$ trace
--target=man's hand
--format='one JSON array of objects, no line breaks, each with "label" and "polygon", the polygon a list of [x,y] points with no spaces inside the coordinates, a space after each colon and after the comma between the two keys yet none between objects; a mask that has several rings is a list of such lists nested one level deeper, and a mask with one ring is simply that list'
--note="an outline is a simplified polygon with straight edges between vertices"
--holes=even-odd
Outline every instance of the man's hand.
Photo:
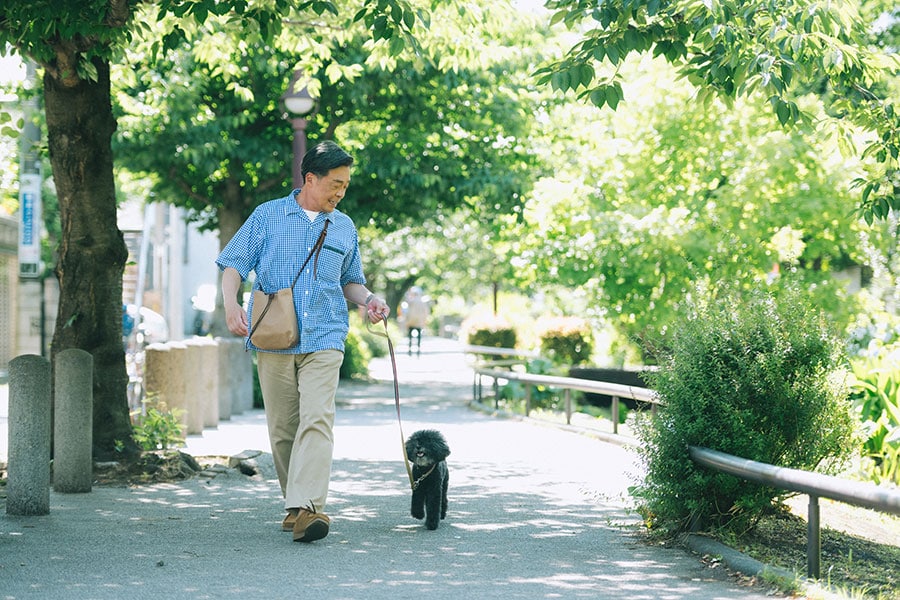
[{"label": "man's hand", "polygon": [[230,332],[236,335],[243,336],[248,336],[248,321],[246,311],[239,305],[235,302],[225,308],[226,318],[226,324]]},{"label": "man's hand", "polygon": [[377,296],[373,296],[366,305],[367,313],[369,319],[372,324],[375,324],[383,320],[386,320],[390,312],[390,309],[386,302]]}]

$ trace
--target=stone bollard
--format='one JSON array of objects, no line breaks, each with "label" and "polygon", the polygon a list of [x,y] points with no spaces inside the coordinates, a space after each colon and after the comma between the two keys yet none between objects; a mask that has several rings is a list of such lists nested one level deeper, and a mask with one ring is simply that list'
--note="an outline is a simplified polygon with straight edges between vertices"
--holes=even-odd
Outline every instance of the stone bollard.
[{"label": "stone bollard", "polygon": [[231,355],[229,348],[230,343],[228,338],[216,337],[215,339],[218,357],[217,358],[218,402],[219,420],[230,420],[232,413],[233,398],[235,397],[235,389],[232,383],[234,379],[234,372],[230,360]]},{"label": "stone bollard", "polygon": [[241,372],[241,360],[250,360],[250,354],[244,351],[244,340],[240,338],[221,338],[215,338],[219,345],[219,351],[222,357],[219,363],[219,392],[222,396],[222,401],[230,404],[229,412],[233,415],[239,415],[247,409],[241,402],[241,392],[240,385],[242,377]]},{"label": "stone bollard", "polygon": [[187,350],[184,355],[185,371],[185,385],[186,407],[187,413],[186,418],[187,428],[185,432],[188,435],[202,434],[204,421],[204,410],[202,397],[204,386],[202,381],[201,348],[192,340],[186,340],[183,344]]},{"label": "stone bollard", "polygon": [[7,513],[13,515],[49,515],[51,440],[51,379],[49,362],[39,355],[23,355],[10,360],[9,367],[8,447]]},{"label": "stone bollard", "polygon": [[235,386],[237,391],[236,398],[237,404],[240,412],[253,410],[254,378],[253,373],[255,368],[253,364],[253,357],[251,353],[246,350],[242,339],[240,345],[236,346],[234,350],[235,354],[233,365],[236,370],[237,380]]},{"label": "stone bollard", "polygon": [[53,485],[55,491],[63,493],[79,493],[90,492],[92,488],[92,468],[93,376],[93,356],[88,352],[74,347],[60,352],[54,357],[54,404]]},{"label": "stone bollard", "polygon": [[188,407],[185,395],[186,389],[185,380],[188,372],[185,365],[187,350],[187,345],[177,342],[169,342],[164,344],[156,343],[148,345],[145,349],[144,382],[145,397],[153,398],[164,405],[160,410],[173,411],[180,411],[179,418],[182,435],[186,435],[188,429],[187,418]]},{"label": "stone bollard", "polygon": [[193,347],[197,355],[199,364],[196,374],[199,386],[198,401],[198,408],[201,421],[201,428],[217,428],[219,421],[219,372],[217,343],[209,337],[195,337],[187,341],[188,345]]}]

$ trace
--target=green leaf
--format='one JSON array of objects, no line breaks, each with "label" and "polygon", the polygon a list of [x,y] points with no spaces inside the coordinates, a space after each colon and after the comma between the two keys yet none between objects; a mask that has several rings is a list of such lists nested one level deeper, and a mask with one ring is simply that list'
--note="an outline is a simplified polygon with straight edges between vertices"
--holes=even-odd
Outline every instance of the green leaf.
[{"label": "green leaf", "polygon": [[793,74],[793,69],[790,65],[785,62],[782,62],[780,67],[781,69],[781,76],[783,81],[786,86],[790,86],[792,80]]},{"label": "green leaf", "polygon": [[193,4],[192,13],[196,21],[201,24],[205,22],[208,16],[208,8],[204,4],[200,3]]},{"label": "green leaf", "polygon": [[564,92],[571,88],[570,81],[569,71],[559,71],[552,74],[551,79],[551,84],[553,89]]},{"label": "green leaf", "polygon": [[620,56],[618,48],[614,45],[610,45],[610,46],[606,48],[606,53],[609,60],[613,65],[617,65],[619,62]]},{"label": "green leaf", "polygon": [[578,70],[578,79],[580,86],[585,87],[589,87],[593,80],[595,75],[594,70],[592,66],[588,64],[581,64]]},{"label": "green leaf", "polygon": [[618,104],[622,98],[622,92],[621,88],[617,85],[611,85],[606,87],[605,95],[606,97],[606,101],[610,108],[614,110],[616,109]]},{"label": "green leaf", "polygon": [[779,99],[776,104],[775,109],[777,117],[780,123],[784,126],[790,122],[790,117],[791,113],[790,108],[786,103]]},{"label": "green leaf", "polygon": [[391,38],[389,42],[389,47],[390,55],[395,57],[400,55],[403,51],[405,49],[405,45],[403,37],[399,35],[396,35]]}]

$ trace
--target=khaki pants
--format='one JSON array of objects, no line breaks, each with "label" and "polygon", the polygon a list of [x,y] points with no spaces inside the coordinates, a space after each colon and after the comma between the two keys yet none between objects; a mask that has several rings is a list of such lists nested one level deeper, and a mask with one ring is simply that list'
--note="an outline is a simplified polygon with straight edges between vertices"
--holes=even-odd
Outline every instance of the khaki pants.
[{"label": "khaki pants", "polygon": [[316,511],[324,510],[327,498],[333,453],[333,428],[335,412],[335,397],[343,354],[335,349],[305,354],[277,354],[258,352],[257,357],[259,379],[265,407],[268,429],[276,471],[285,500],[285,509],[309,507],[313,505]]}]

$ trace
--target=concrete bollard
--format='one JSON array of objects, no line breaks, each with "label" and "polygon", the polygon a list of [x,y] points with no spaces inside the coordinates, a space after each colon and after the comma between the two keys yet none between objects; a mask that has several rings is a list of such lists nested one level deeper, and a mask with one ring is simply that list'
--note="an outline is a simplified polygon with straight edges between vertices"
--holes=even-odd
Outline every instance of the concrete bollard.
[{"label": "concrete bollard", "polygon": [[160,343],[149,344],[145,349],[144,384],[145,396],[149,399],[154,398],[163,405],[159,410],[174,411],[180,411],[179,418],[182,435],[186,435],[188,430],[188,409],[186,397],[186,386],[185,381],[189,372],[186,368],[187,345],[179,342],[169,342],[164,344]]},{"label": "concrete bollard", "polygon": [[226,338],[215,337],[216,347],[216,386],[218,390],[219,408],[219,421],[226,421],[231,419],[231,409],[232,399],[234,392],[229,378],[232,371],[228,351],[228,343]]},{"label": "concrete bollard", "polygon": [[241,343],[235,347],[234,351],[235,355],[233,360],[233,364],[236,371],[237,380],[235,386],[237,391],[236,398],[237,404],[240,412],[249,411],[253,409],[253,403],[254,381],[253,372],[255,368],[253,364],[253,357],[251,353],[246,350],[242,339]]},{"label": "concrete bollard", "polygon": [[11,515],[49,515],[51,440],[51,379],[49,362],[40,355],[21,355],[9,361],[8,453],[7,513]]},{"label": "concrete bollard", "polygon": [[187,350],[184,355],[185,373],[186,420],[187,426],[185,433],[189,435],[202,434],[204,420],[202,398],[204,386],[202,382],[200,347],[193,340],[186,340],[183,344]]},{"label": "concrete bollard", "polygon": [[243,378],[241,361],[250,360],[250,352],[244,352],[244,341],[240,338],[221,338],[215,338],[219,345],[219,352],[222,358],[219,362],[219,393],[222,398],[222,403],[229,402],[229,414],[238,415],[248,409],[241,402],[241,379]]},{"label": "concrete bollard", "polygon": [[196,377],[199,386],[198,401],[202,428],[217,428],[219,421],[219,375],[217,343],[210,338],[204,337],[195,337],[187,342],[189,346],[193,346],[197,355],[199,366],[196,372]]},{"label": "concrete bollard", "polygon": [[93,356],[88,352],[74,347],[60,352],[54,357],[54,403],[53,486],[55,491],[63,493],[82,493],[91,491],[93,475],[92,449],[93,393],[92,383]]}]

